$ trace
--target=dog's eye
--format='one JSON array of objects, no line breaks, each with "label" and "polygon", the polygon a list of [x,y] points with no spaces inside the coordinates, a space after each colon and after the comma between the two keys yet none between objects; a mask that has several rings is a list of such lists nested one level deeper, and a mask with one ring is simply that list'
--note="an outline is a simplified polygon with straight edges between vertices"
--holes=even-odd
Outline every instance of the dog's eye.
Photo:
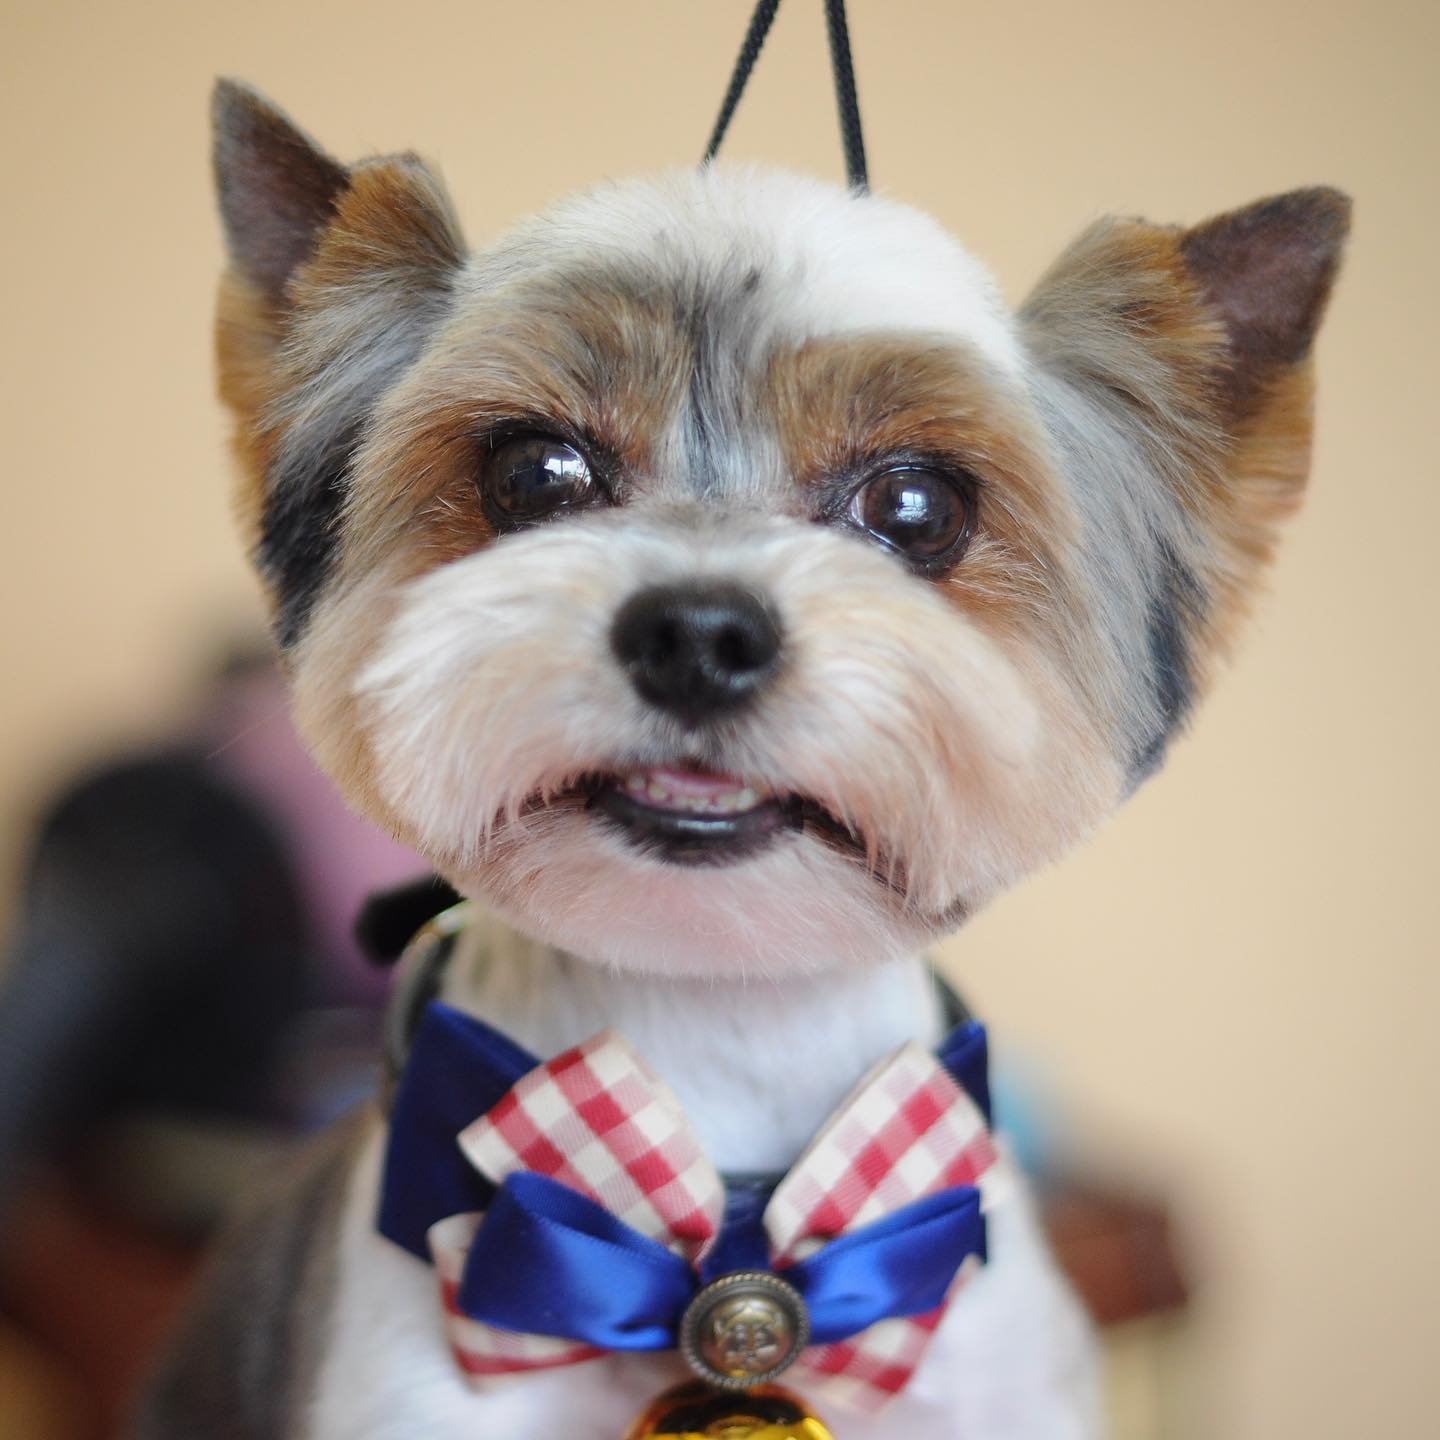
[{"label": "dog's eye", "polygon": [[504,440],[485,453],[481,463],[480,490],[490,517],[504,527],[522,525],[541,520],[561,510],[583,507],[599,497],[599,488],[586,459],[573,445],[544,435],[525,435]]},{"label": "dog's eye", "polygon": [[959,482],[939,471],[916,467],[891,468],[865,482],[851,497],[847,517],[853,524],[926,569],[958,558],[969,536],[973,509],[970,498]]}]

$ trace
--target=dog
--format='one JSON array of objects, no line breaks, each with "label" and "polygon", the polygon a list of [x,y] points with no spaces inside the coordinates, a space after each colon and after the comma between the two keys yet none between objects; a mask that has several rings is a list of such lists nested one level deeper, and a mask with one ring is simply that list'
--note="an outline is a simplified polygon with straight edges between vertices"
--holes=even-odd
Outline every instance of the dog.
[{"label": "dog", "polygon": [[[922,953],[1004,888],[1068,850],[1155,770],[1231,648],[1310,465],[1313,344],[1348,231],[1349,201],[1331,188],[1301,189],[1188,228],[1109,218],[1086,229],[1012,313],[983,269],[930,218],[899,203],[774,170],[713,167],[597,186],[469,253],[436,172],[411,153],[340,165],[252,90],[223,81],[215,94],[215,166],[229,258],[217,318],[222,394],[235,415],[242,520],[270,600],[300,726],[320,763],[358,811],[421,853],[471,902],[425,982],[450,1017],[478,1017],[536,1062],[581,1055],[599,1030],[683,1123],[707,1176],[786,1173],[866,1073],[900,1051],[927,1060],[947,1022]],[[507,1317],[550,1302],[527,1277],[463,1317],[423,1258],[376,1228],[415,1182],[378,1107],[347,1124],[225,1242],[140,1415],[138,1435],[373,1440],[514,1435],[621,1436],[654,1394],[687,1374],[675,1341],[466,1376],[457,1334],[504,1347]],[[997,1153],[984,1181],[985,1264],[969,1252],[915,1362],[873,1412],[820,1384],[813,1400],[841,1440],[1063,1440],[1101,1433],[1092,1338],[1041,1237],[1024,1188]],[[576,1343],[563,1324],[527,1355]],[[494,1241],[487,1266],[522,1263]],[[945,1102],[977,1110],[958,1084]]]}]

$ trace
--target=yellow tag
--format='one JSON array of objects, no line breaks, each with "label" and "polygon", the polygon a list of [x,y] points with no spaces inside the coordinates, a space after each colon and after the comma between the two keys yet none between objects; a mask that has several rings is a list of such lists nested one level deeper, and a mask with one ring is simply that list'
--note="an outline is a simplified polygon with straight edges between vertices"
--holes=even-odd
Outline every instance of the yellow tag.
[{"label": "yellow tag", "polygon": [[690,1382],[663,1393],[633,1425],[624,1440],[834,1440],[829,1430],[792,1394],[776,1387],[762,1387],[746,1392],[719,1391],[701,1382]]}]

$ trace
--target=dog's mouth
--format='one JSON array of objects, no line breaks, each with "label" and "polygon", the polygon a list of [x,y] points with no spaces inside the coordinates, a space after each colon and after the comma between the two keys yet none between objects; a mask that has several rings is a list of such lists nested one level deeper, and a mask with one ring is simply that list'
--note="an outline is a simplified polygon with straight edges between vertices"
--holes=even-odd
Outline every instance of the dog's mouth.
[{"label": "dog's mouth", "polygon": [[678,865],[730,864],[751,857],[786,835],[809,829],[831,842],[864,854],[864,841],[824,808],[796,793],[779,793],[737,775],[682,765],[662,765],[589,776],[558,799],[581,800],[587,812],[639,849]]},{"label": "dog's mouth", "polygon": [[778,796],[732,775],[688,768],[660,766],[632,770],[602,780],[589,802],[590,810],[634,844],[677,864],[730,863],[756,854],[785,832],[798,830],[804,820],[798,796]]}]

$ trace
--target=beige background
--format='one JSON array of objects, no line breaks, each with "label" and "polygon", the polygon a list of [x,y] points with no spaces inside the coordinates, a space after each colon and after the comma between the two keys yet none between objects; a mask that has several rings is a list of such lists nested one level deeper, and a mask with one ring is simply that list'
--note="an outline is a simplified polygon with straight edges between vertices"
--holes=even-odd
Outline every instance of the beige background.
[{"label": "beige background", "polygon": [[[1437,984],[1435,552],[1440,516],[1436,446],[1437,10],[1433,3],[1234,0],[931,4],[852,0],[858,70],[877,185],[933,210],[991,264],[1015,299],[1070,234],[1105,209],[1187,221],[1265,193],[1320,180],[1349,188],[1359,205],[1352,255],[1320,350],[1321,406],[1313,490],[1243,657],[1169,767],[1087,850],[995,907],[949,949],[954,968],[1009,1046],[1043,1057],[1088,1147],[1110,1147],[1160,1182],[1185,1213],[1207,1283],[1176,1404],[1189,1440],[1433,1435],[1440,1398],[1437,1321]],[[236,72],[270,92],[343,155],[412,145],[441,160],[474,241],[594,176],[692,160],[708,131],[750,0],[336,3],[14,3],[0,4],[0,207],[3,706],[0,710],[0,804],[7,869],[19,814],[46,779],[97,736],[139,732],[171,709],[211,624],[253,612],[253,591],[230,535],[207,327],[219,245],[206,185],[205,91],[214,72]],[[790,0],[739,117],[728,152],[839,174],[818,0]]]}]

